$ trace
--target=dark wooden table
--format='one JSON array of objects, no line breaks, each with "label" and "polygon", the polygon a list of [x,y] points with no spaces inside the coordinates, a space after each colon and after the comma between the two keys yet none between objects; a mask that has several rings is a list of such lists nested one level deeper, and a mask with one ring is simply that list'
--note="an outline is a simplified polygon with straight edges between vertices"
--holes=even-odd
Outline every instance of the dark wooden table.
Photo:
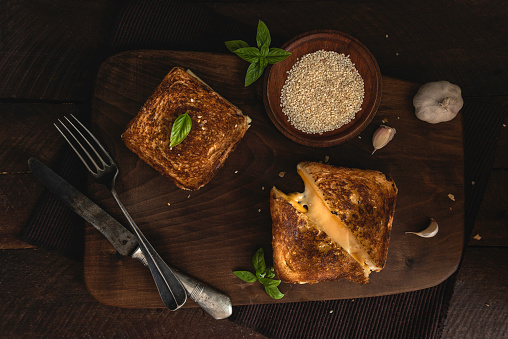
[{"label": "dark wooden table", "polygon": [[[173,313],[160,309],[121,309],[102,305],[88,294],[83,281],[83,265],[81,261],[30,245],[20,240],[20,234],[42,193],[42,188],[28,170],[26,163],[29,156],[37,156],[51,165],[63,145],[51,124],[56,118],[69,113],[86,114],[89,110],[95,75],[101,62],[117,51],[111,48],[110,40],[115,22],[122,5],[114,1],[81,2],[20,0],[1,2],[0,12],[0,207],[0,336],[5,337],[154,337],[161,336],[204,337],[257,337],[259,333],[227,321],[215,321],[196,308]],[[303,32],[316,29],[334,29],[346,32],[362,41],[376,57],[383,75],[418,83],[445,79],[460,85],[465,98],[505,112],[508,108],[508,6],[504,0],[444,2],[432,0],[419,2],[393,1],[349,1],[338,3],[330,1],[259,2],[207,2],[194,4],[254,28],[259,17],[267,24],[274,37],[274,44],[280,44]],[[508,337],[508,263],[508,196],[508,138],[507,119],[504,113],[504,121],[495,124],[484,138],[488,147],[495,147],[494,158],[480,159],[488,165],[478,182],[484,188],[470,191],[483,201],[475,210],[466,210],[466,227],[472,229],[465,248],[443,333],[443,337]],[[474,135],[474,129],[465,129],[464,144]]]}]

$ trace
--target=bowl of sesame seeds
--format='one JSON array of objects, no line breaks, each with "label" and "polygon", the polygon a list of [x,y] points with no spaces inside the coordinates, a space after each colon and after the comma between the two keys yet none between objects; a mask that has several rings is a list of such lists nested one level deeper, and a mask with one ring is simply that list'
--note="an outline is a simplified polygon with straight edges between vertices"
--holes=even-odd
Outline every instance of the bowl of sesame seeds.
[{"label": "bowl of sesame seeds", "polygon": [[271,66],[264,78],[264,102],[268,115],[278,130],[288,138],[300,144],[315,147],[329,147],[343,143],[359,135],[372,120],[376,113],[380,103],[382,86],[380,69],[372,53],[358,40],[344,33],[330,30],[320,30],[305,33],[284,44],[282,48],[292,53],[287,59]]}]

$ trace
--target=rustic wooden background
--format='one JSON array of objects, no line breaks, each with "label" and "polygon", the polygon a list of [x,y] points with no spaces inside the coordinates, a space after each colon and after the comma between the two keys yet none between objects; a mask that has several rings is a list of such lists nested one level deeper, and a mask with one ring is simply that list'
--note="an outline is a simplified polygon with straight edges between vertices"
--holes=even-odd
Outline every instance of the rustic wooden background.
[{"label": "rustic wooden background", "polygon": [[[26,161],[29,156],[36,156],[51,165],[55,160],[60,147],[55,147],[56,132],[50,123],[58,117],[71,112],[86,115],[89,110],[95,75],[101,62],[113,53],[136,46],[112,46],[111,40],[118,15],[124,5],[121,1],[7,0],[0,4],[0,197],[2,209],[0,221],[0,334],[6,337],[84,337],[139,336],[148,337],[177,335],[194,337],[211,336],[260,336],[255,331],[238,326],[229,321],[217,322],[196,309],[172,314],[163,310],[131,310],[112,308],[101,304],[88,294],[83,281],[83,263],[78,259],[73,259],[29,245],[19,240],[19,236],[43,190],[28,171]],[[254,28],[259,17],[267,24],[274,37],[274,44],[281,44],[296,35],[314,29],[338,29],[361,40],[377,58],[382,74],[418,83],[444,79],[461,85],[465,98],[505,112],[503,121],[498,121],[486,135],[486,149],[495,148],[495,157],[479,159],[489,166],[481,172],[486,188],[478,190],[469,186],[469,192],[484,199],[478,210],[466,210],[466,226],[472,228],[464,253],[443,334],[444,337],[507,337],[508,297],[507,278],[508,246],[507,185],[508,181],[506,112],[508,108],[508,6],[504,0],[424,1],[396,1],[319,1],[235,2],[231,1],[191,3]],[[465,145],[476,136],[474,127],[464,131]],[[199,46],[160,46],[166,48],[199,48]]]}]

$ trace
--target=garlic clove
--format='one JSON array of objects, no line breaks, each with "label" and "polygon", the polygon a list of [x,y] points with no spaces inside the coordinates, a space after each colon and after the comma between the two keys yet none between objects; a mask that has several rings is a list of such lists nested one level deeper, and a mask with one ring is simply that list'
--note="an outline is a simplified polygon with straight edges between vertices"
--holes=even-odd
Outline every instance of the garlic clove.
[{"label": "garlic clove", "polygon": [[372,139],[372,143],[374,148],[373,155],[375,151],[384,147],[391,141],[396,133],[396,129],[385,125],[380,125],[380,126],[375,132]]},{"label": "garlic clove", "polygon": [[430,220],[429,226],[424,230],[419,232],[404,232],[407,234],[413,234],[417,235],[421,237],[428,238],[434,237],[438,232],[439,229],[438,224],[432,217]]}]

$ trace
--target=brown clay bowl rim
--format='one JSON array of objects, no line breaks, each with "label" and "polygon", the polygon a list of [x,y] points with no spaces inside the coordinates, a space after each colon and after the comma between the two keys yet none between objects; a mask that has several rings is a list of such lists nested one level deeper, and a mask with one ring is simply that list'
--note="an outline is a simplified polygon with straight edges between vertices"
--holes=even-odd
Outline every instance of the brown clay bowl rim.
[{"label": "brown clay bowl rim", "polygon": [[[299,47],[305,46],[302,41],[323,39],[331,41],[336,40],[342,41],[346,46],[345,50],[329,49],[322,46],[306,52],[301,55],[297,54],[297,58],[309,53],[322,49],[335,51],[346,55],[350,55],[349,51],[355,49],[360,51],[363,59],[352,60],[358,68],[358,61],[363,62],[374,71],[373,79],[375,90],[374,98],[368,102],[364,102],[361,109],[350,123],[338,129],[320,134],[309,134],[298,130],[291,125],[280,107],[280,104],[274,102],[274,98],[268,96],[276,76],[280,76],[281,71],[284,75],[284,83],[287,76],[287,71],[290,70],[294,63],[289,63],[290,57],[283,61],[270,66],[264,77],[263,99],[266,111],[270,119],[279,131],[288,138],[302,145],[314,147],[328,147],[340,144],[350,140],[358,135],[365,129],[375,116],[379,107],[381,99],[382,83],[382,76],[377,61],[371,52],[357,39],[343,32],[332,30],[314,30],[297,36],[284,44],[281,48],[293,53],[297,52]],[[358,70],[366,82],[365,73]],[[278,90],[279,96],[278,100],[280,103],[280,90]]]}]

